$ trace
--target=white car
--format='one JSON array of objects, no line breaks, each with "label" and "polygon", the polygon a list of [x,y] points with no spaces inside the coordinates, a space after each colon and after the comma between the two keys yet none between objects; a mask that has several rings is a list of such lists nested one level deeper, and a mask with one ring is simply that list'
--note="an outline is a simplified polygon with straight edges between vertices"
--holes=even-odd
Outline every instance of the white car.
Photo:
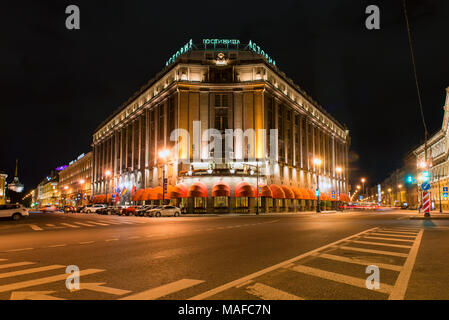
[{"label": "white car", "polygon": [[164,216],[174,216],[176,217],[181,215],[181,209],[175,206],[169,205],[162,205],[164,206],[159,206],[153,209],[147,211],[148,215],[151,216],[159,217]]},{"label": "white car", "polygon": [[81,212],[86,213],[96,213],[97,210],[101,209],[106,208],[106,205],[102,204],[96,204],[92,205],[88,205],[84,207],[81,211]]},{"label": "white car", "polygon": [[29,215],[28,209],[19,204],[7,204],[3,205],[0,205],[0,217],[5,218],[3,217],[7,217],[11,218],[16,221],[21,219],[23,217],[28,217]]}]

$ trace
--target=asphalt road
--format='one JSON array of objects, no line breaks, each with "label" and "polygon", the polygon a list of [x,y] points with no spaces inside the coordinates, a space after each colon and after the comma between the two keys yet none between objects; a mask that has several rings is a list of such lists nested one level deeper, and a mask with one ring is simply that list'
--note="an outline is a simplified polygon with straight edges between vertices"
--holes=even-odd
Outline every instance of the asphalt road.
[{"label": "asphalt road", "polygon": [[[320,214],[301,214],[258,216],[232,216],[159,218],[104,216],[93,214],[35,213],[19,222],[0,220],[0,299],[248,299],[449,299],[447,266],[449,262],[449,220],[410,220],[417,214],[406,211],[382,211],[378,212],[352,212]],[[66,266],[77,266],[81,272],[79,291],[66,289]],[[379,267],[380,287],[372,289],[366,287],[367,265]]]}]

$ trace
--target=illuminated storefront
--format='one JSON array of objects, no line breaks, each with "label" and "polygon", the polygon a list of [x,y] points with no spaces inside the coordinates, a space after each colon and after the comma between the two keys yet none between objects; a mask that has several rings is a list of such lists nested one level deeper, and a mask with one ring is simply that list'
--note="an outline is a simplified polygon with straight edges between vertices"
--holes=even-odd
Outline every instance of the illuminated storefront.
[{"label": "illuminated storefront", "polygon": [[[274,60],[258,45],[251,41],[246,45],[235,39],[204,39],[197,45],[190,41],[167,60],[166,68],[137,92],[130,99],[99,126],[93,136],[93,192],[98,201],[127,203],[144,201],[159,202],[163,199],[186,208],[187,212],[247,212],[259,207],[262,212],[312,210],[316,204],[315,192],[318,176],[323,206],[333,208],[340,192],[342,201],[347,201],[349,131],[279,70]],[[163,175],[166,179],[166,192],[163,194]],[[313,159],[321,159],[320,165],[314,164]]]}]

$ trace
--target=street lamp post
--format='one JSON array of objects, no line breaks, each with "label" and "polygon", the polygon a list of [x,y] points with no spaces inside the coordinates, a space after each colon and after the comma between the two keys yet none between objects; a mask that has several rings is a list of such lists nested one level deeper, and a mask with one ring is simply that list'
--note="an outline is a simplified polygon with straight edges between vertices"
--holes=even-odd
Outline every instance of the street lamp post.
[{"label": "street lamp post", "polygon": [[166,204],[165,203],[165,190],[166,186],[165,179],[165,170],[166,160],[169,155],[169,151],[170,150],[164,149],[159,152],[159,159],[160,157],[163,161],[163,167],[162,186],[163,190],[162,195],[162,205]]},{"label": "street lamp post", "polygon": [[[317,193],[316,191],[317,197],[317,203],[316,212],[319,213],[321,212],[320,203],[320,198],[319,181],[319,170],[315,169],[317,176]],[[313,162],[314,165],[319,167],[320,166],[322,162],[321,159],[317,158],[315,158],[314,157]]]},{"label": "street lamp post", "polygon": [[[339,209],[340,207],[340,181],[338,181],[339,179],[337,179],[338,188],[338,200],[337,205]],[[342,168],[337,166],[336,171],[339,175],[339,177],[337,178],[340,178],[340,175],[342,171]]]},{"label": "street lamp post", "polygon": [[364,178],[361,179],[362,185],[362,189],[363,197],[365,197],[365,183],[366,179]]},{"label": "street lamp post", "polygon": [[79,184],[80,182],[81,188],[81,205],[84,205],[84,199],[83,186],[85,182],[85,180],[84,179],[80,179]]},{"label": "street lamp post", "polygon": [[106,202],[109,206],[108,197],[108,193],[109,185],[108,178],[111,174],[111,171],[107,170],[105,173],[106,179]]}]

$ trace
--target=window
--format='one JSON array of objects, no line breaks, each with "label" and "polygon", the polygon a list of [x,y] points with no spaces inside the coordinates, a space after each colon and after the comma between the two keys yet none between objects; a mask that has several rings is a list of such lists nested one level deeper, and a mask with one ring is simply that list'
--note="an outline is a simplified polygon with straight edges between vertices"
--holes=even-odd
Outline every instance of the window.
[{"label": "window", "polygon": [[206,198],[202,198],[196,197],[194,199],[194,208],[206,208]]},{"label": "window", "polygon": [[228,96],[223,94],[216,94],[215,97],[215,129],[216,129],[223,132],[224,134],[224,130],[228,129],[228,110],[229,112],[228,103]]},{"label": "window", "polygon": [[248,207],[248,197],[237,197],[236,200],[236,207],[239,208],[244,207]]},{"label": "window", "polygon": [[223,196],[219,196],[221,197],[214,197],[214,207],[217,208],[221,208],[228,207],[228,199],[230,198]]}]

